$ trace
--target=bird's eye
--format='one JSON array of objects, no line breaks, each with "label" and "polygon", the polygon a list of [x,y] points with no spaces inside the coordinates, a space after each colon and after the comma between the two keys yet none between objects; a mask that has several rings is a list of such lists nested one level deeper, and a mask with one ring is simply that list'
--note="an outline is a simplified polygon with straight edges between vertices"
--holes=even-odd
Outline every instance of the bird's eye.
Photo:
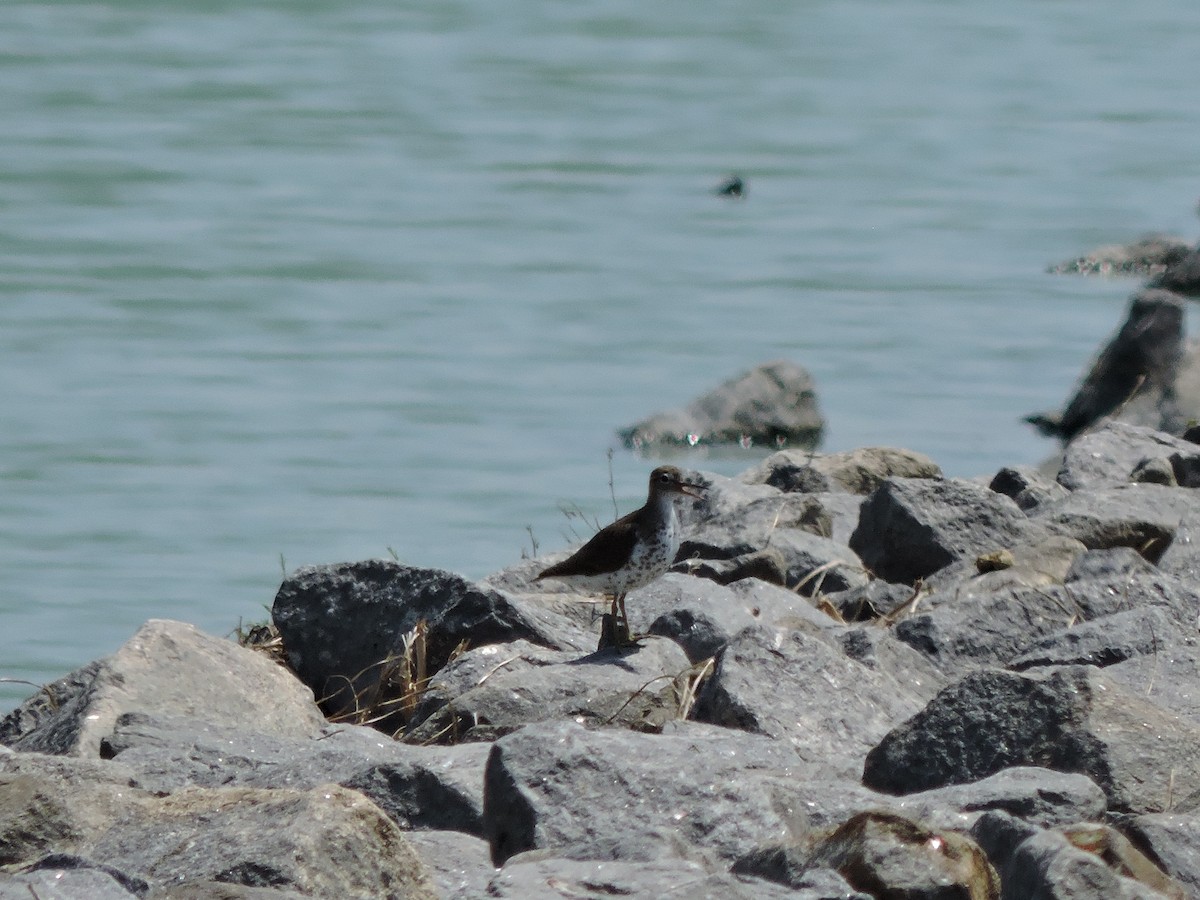
[{"label": "bird's eye", "polygon": [[659,479],[660,483],[669,483],[671,479],[670,478],[669,474],[664,472],[659,475]]}]

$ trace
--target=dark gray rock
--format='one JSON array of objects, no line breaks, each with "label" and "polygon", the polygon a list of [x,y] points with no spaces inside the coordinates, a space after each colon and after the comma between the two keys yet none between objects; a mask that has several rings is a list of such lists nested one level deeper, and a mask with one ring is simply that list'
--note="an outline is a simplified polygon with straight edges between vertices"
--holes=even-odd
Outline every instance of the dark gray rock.
[{"label": "dark gray rock", "polygon": [[831,766],[848,775],[857,772],[863,755],[891,728],[918,711],[936,685],[924,683],[916,673],[904,673],[897,678],[848,658],[833,637],[803,629],[784,630],[754,626],[733,637],[699,696],[694,716],[699,720],[765,735],[792,743],[806,759]]},{"label": "dark gray rock", "polygon": [[330,715],[349,715],[360,707],[359,699],[379,686],[383,661],[403,654],[405,638],[422,620],[426,623],[427,671],[438,671],[464,639],[474,646],[523,639],[549,647],[580,650],[595,642],[572,622],[546,608],[488,588],[482,588],[452,573],[375,560],[299,569],[284,581],[276,595],[271,616],[282,638],[290,666],[318,697]]},{"label": "dark gray rock", "polygon": [[913,599],[914,592],[912,587],[874,579],[866,584],[844,591],[828,594],[825,598],[846,622],[867,622],[876,620],[894,613]]},{"label": "dark gray rock", "polygon": [[1119,421],[1105,420],[1074,438],[1065,448],[1063,462],[1057,478],[1059,484],[1072,491],[1098,488],[1130,483],[1135,469],[1149,460],[1166,461],[1174,473],[1177,464],[1186,479],[1200,459],[1200,446],[1154,428],[1135,425]]},{"label": "dark gray rock", "polygon": [[1200,728],[1134,694],[1094,667],[1074,666],[1033,673],[987,671],[974,673],[945,688],[921,712],[887,735],[867,756],[862,782],[873,789],[902,794],[978,779],[1015,765],[1036,766],[1088,775],[1105,793],[1110,809],[1121,812],[1155,812],[1167,804],[1200,788],[1200,761],[1192,751],[1200,744]]},{"label": "dark gray rock", "polygon": [[261,733],[300,738],[316,735],[325,723],[309,690],[290,673],[264,655],[202,632],[191,625],[165,620],[150,620],[112,656],[96,661],[44,689],[0,722],[0,740],[14,749],[95,757],[101,741],[122,713],[132,711],[205,718],[219,725],[252,728]]},{"label": "dark gray rock", "polygon": [[657,414],[621,430],[619,434],[627,447],[638,449],[656,445],[687,446],[718,444],[781,446],[814,446],[819,442],[824,426],[824,420],[818,409],[815,387],[810,373],[794,363],[784,360],[764,364],[731,379],[681,410]]},{"label": "dark gray rock", "polygon": [[1191,583],[1200,583],[1200,511],[1187,513],[1181,518],[1171,543],[1157,561],[1158,567],[1163,571],[1177,576]]},{"label": "dark gray rock", "polygon": [[928,456],[907,450],[885,447],[873,447],[829,454],[819,454],[793,450],[783,450],[771,455],[761,464],[743,474],[740,479],[749,484],[767,484],[786,492],[800,492],[812,494],[827,492],[845,492],[865,496],[874,491],[884,479],[891,477],[914,478],[940,478],[942,471]]},{"label": "dark gray rock", "polygon": [[787,742],[691,722],[676,723],[657,736],[616,729],[587,730],[569,721],[531,725],[495,742],[485,773],[485,830],[497,865],[523,851],[546,848],[565,858],[647,860],[668,857],[731,861],[764,844],[803,838],[844,819],[850,809],[871,803],[878,797],[854,782],[837,780],[825,766],[806,763]]},{"label": "dark gray rock", "polygon": [[1184,299],[1165,290],[1145,289],[1132,297],[1126,321],[1104,349],[1061,415],[1049,413],[1032,415],[1026,419],[1044,433],[1069,440],[1105,416],[1172,432],[1179,432],[1185,423],[1176,403],[1176,377],[1184,352]]},{"label": "dark gray rock", "polygon": [[[456,670],[463,665],[473,678],[479,666],[470,651],[434,677],[422,715],[404,736],[407,742],[422,743],[492,740],[530,723],[564,718],[593,725],[613,724],[658,731],[666,721],[680,717],[679,694],[692,665],[679,646],[666,638],[645,638],[638,647],[598,651],[585,656],[565,652],[525,657],[526,666],[516,667],[488,654],[489,677],[477,679],[468,688]],[[445,697],[443,705],[429,708]]]},{"label": "dark gray rock", "polygon": [[1121,245],[1106,245],[1090,251],[1084,255],[1049,267],[1047,271],[1054,274],[1117,275],[1155,276],[1165,271],[1168,267],[1181,261],[1189,254],[1191,246],[1185,239],[1176,236],[1153,233],[1144,236],[1129,244]]},{"label": "dark gray rock", "polygon": [[1119,875],[1106,865],[1098,847],[1096,853],[1083,851],[1059,831],[1040,831],[1027,839],[1017,847],[1001,874],[1003,886],[1001,900],[1136,900],[1161,900],[1165,896],[1186,900],[1165,877],[1148,876],[1154,881],[1154,886]]},{"label": "dark gray rock", "polygon": [[1027,513],[1049,503],[1063,498],[1068,490],[1060,484],[1045,477],[1036,469],[1025,467],[1007,467],[1000,470],[989,483],[989,489],[1013,499],[1017,506]]},{"label": "dark gray rock", "polygon": [[1152,484],[1132,483],[1105,488],[1074,492],[1067,498],[1039,509],[1033,519],[1055,533],[1075,538],[1090,548],[1132,547],[1152,562],[1158,560],[1173,540],[1180,523],[1185,517],[1200,512],[1200,498],[1192,491]]},{"label": "dark gray rock", "polygon": [[104,741],[103,752],[133,773],[133,784],[151,792],[170,793],[188,786],[309,789],[335,782],[369,796],[400,828],[459,830],[478,835],[482,833],[482,773],[488,749],[484,746],[418,747],[401,744],[366,726],[331,726],[317,739],[297,740],[264,735],[242,729],[221,728],[200,720],[127,714],[119,718],[113,733]]},{"label": "dark gray rock", "polygon": [[1187,889],[1191,898],[1200,897],[1200,817],[1196,814],[1158,813],[1139,816],[1125,823],[1123,827],[1137,846],[1143,851],[1164,871]]},{"label": "dark gray rock", "polygon": [[1018,847],[1027,839],[1043,829],[999,809],[991,809],[981,814],[970,828],[969,835],[982,849],[998,873],[1002,873]]},{"label": "dark gray rock", "polygon": [[888,479],[864,502],[858,526],[849,542],[867,567],[887,581],[909,583],[925,577],[954,562],[1046,536],[1046,530],[1030,521],[1011,499],[964,480],[944,480]]},{"label": "dark gray rock", "polygon": [[829,895],[812,892],[798,892],[758,879],[711,871],[698,862],[679,859],[659,859],[633,862],[617,860],[576,860],[525,854],[509,861],[491,880],[483,897],[517,900],[558,900],[562,898],[655,897],[665,898],[678,895],[683,887],[690,898],[728,898],[736,900],[828,900]]}]

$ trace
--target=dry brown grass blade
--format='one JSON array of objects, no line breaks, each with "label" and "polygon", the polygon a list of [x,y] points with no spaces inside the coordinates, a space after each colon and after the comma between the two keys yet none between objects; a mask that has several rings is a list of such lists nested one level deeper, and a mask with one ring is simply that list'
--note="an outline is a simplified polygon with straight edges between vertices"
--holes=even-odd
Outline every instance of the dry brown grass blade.
[{"label": "dry brown grass blade", "polygon": [[678,700],[678,718],[683,721],[688,718],[694,705],[699,687],[704,680],[715,670],[716,657],[710,657],[696,663],[682,674],[687,677]]},{"label": "dry brown grass blade", "polygon": [[924,589],[924,580],[918,577],[913,585],[913,591],[909,598],[889,613],[879,618],[876,622],[885,627],[889,627],[894,624],[906,613],[915,610]]}]

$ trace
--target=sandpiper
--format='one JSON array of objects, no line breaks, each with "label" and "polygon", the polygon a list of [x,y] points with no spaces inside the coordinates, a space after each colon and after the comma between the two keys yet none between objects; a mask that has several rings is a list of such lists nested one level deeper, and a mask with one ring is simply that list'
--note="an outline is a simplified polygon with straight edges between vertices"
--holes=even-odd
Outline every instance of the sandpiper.
[{"label": "sandpiper", "polygon": [[625,595],[631,590],[649,583],[665,573],[673,562],[680,544],[680,525],[675,503],[681,496],[704,497],[703,490],[685,481],[683,472],[675,466],[660,466],[650,474],[648,498],[644,506],[612,523],[598,532],[570,557],[543,570],[536,579],[555,578],[580,591],[600,591],[612,596],[611,621],[614,644],[630,643],[625,606]]}]

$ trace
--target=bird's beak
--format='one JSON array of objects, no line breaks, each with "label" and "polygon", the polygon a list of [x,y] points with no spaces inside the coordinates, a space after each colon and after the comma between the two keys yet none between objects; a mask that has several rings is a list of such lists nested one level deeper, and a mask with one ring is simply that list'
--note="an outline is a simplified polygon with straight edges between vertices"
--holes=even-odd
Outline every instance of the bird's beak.
[{"label": "bird's beak", "polygon": [[704,499],[706,496],[706,491],[702,488],[698,486],[685,483],[680,483],[679,487],[679,491],[688,496],[698,499]]}]

